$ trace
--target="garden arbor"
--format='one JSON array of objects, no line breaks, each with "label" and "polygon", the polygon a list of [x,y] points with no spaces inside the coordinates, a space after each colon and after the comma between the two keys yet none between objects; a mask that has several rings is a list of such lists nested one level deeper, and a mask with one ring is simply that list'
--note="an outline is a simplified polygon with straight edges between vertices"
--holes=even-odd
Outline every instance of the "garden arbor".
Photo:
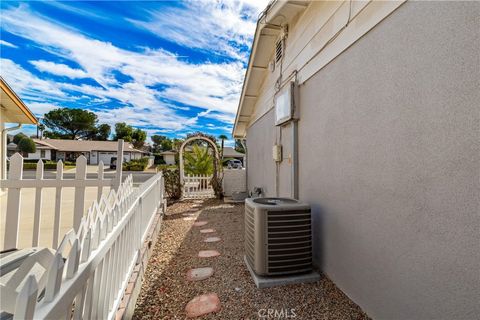
[{"label": "garden arbor", "polygon": [[[221,180],[219,177],[219,169],[221,166],[219,152],[216,143],[210,138],[199,134],[187,138],[182,144],[179,151],[180,177],[180,181],[183,188],[183,198],[197,198],[208,197],[221,194]],[[196,140],[202,140],[212,147],[214,151],[213,161],[214,165],[213,175],[211,176],[206,175],[200,176],[185,176],[184,160],[183,157],[184,150],[187,145]]]}]

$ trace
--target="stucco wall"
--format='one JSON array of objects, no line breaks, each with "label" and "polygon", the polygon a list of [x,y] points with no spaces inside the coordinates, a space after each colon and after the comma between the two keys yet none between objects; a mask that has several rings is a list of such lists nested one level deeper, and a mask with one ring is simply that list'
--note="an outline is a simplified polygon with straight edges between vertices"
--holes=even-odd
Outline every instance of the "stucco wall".
[{"label": "stucco wall", "polygon": [[223,178],[222,182],[223,190],[225,196],[231,196],[235,192],[246,192],[246,169],[230,169],[224,168],[223,173]]},{"label": "stucco wall", "polygon": [[[479,110],[479,2],[407,2],[303,85],[300,89],[301,119],[299,123],[299,199],[312,203],[314,216],[315,261],[337,285],[372,317],[380,319],[473,319],[480,314],[478,299],[480,295],[479,165],[480,161]],[[273,115],[272,111],[250,127],[247,135],[249,188],[263,185],[268,195],[274,195],[275,172],[271,152],[274,136]]]},{"label": "stucco wall", "polygon": [[275,175],[276,169],[274,161],[272,159],[272,148],[275,143],[275,128],[273,127],[274,119],[274,113],[270,111],[257,121],[254,126],[250,127],[248,131],[247,142],[247,161],[248,187],[249,191],[253,191],[254,187],[261,187],[266,195],[275,195]]}]

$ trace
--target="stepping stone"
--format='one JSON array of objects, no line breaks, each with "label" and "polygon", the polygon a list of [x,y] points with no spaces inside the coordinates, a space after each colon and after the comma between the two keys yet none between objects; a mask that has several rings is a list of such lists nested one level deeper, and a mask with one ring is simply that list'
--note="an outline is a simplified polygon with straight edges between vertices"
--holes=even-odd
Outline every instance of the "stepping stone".
[{"label": "stepping stone", "polygon": [[221,238],[217,237],[209,237],[207,238],[203,241],[209,243],[213,242],[217,242],[221,240]]},{"label": "stepping stone", "polygon": [[202,229],[201,228],[200,233],[214,233],[215,231],[215,229],[214,229],[208,228],[210,229]]},{"label": "stepping stone", "polygon": [[194,298],[187,304],[185,309],[187,318],[191,318],[198,317],[211,313],[218,312],[221,308],[219,299],[217,293],[209,293],[207,294],[201,295]]},{"label": "stepping stone", "polygon": [[197,227],[200,227],[205,225],[209,222],[205,221],[198,221],[193,224],[193,225]]},{"label": "stepping stone", "polygon": [[194,217],[186,217],[182,219],[185,221],[191,221],[197,219]]},{"label": "stepping stone", "polygon": [[207,258],[219,256],[221,254],[218,251],[214,250],[202,250],[198,252],[198,257],[203,258]]},{"label": "stepping stone", "polygon": [[201,267],[203,268],[198,268],[190,269],[187,273],[187,280],[190,281],[198,281],[206,279],[213,275],[214,271],[213,268],[209,267]]},{"label": "stepping stone", "polygon": [[196,215],[193,213],[183,213],[182,215],[186,217],[192,217]]}]

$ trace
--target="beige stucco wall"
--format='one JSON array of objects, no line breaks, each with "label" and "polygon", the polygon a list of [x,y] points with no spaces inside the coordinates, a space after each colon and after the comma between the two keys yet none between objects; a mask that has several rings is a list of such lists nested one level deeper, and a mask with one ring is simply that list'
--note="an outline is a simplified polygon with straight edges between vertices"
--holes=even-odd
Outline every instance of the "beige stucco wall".
[{"label": "beige stucco wall", "polygon": [[[300,88],[299,155],[299,198],[312,204],[314,220],[315,262],[350,297],[374,319],[474,319],[480,314],[478,299],[480,295],[480,197],[480,139],[478,127],[480,120],[479,24],[480,6],[479,2],[407,2],[307,81]],[[274,140],[291,138],[274,127],[273,112],[269,111],[252,124],[247,133],[248,159],[248,181],[250,192],[254,186],[262,186],[268,196],[274,196],[276,168],[270,153]],[[280,185],[278,189],[283,190],[287,185]]]}]

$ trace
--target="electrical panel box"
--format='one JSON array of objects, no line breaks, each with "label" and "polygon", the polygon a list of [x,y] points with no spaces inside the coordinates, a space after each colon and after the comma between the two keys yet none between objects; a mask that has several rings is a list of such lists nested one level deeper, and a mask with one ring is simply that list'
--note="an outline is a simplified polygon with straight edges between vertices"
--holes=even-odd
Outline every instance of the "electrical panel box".
[{"label": "electrical panel box", "polygon": [[293,81],[288,82],[281,91],[279,91],[275,97],[275,123],[277,126],[282,125],[287,122],[294,118],[294,106],[295,86],[295,82]]},{"label": "electrical panel box", "polygon": [[283,161],[282,160],[282,146],[277,144],[273,146],[272,153],[274,161],[279,162]]}]

